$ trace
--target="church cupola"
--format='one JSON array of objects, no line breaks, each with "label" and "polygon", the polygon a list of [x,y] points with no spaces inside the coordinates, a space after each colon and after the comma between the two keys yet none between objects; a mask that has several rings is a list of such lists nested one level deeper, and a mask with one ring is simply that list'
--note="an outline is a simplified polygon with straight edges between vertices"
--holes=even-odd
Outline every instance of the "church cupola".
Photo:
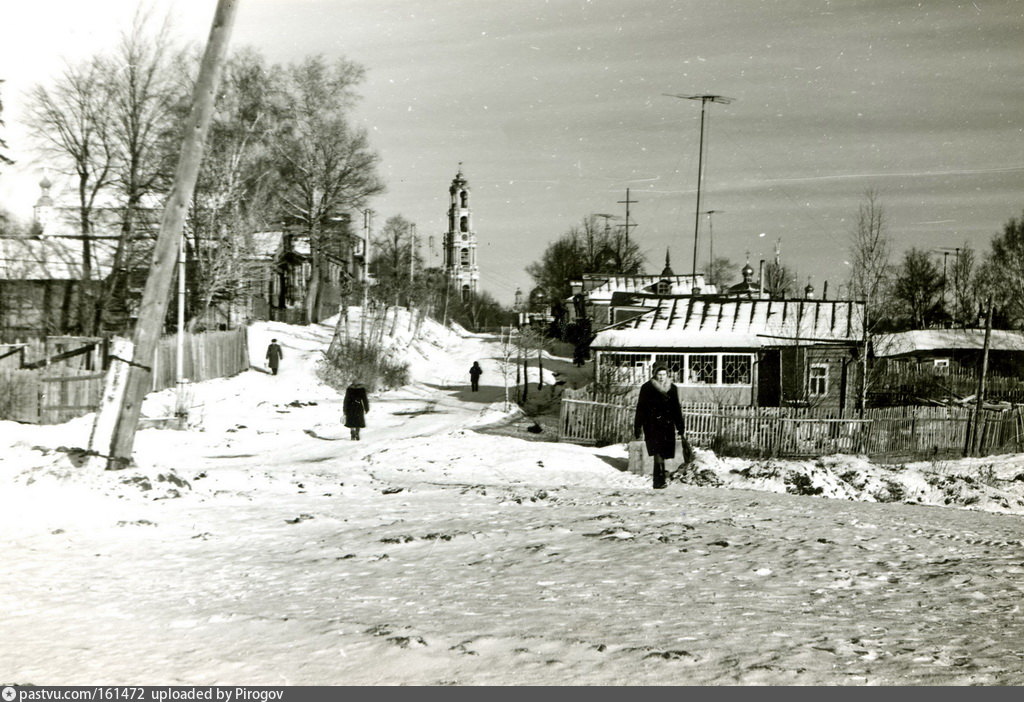
[{"label": "church cupola", "polygon": [[470,205],[470,188],[462,172],[462,165],[460,161],[458,171],[449,188],[450,202],[448,213],[448,230],[444,236],[444,263],[448,284],[456,289],[464,299],[479,291],[479,269],[477,261],[477,243]]},{"label": "church cupola", "polygon": [[34,206],[33,211],[33,217],[38,230],[42,234],[46,234],[53,222],[54,216],[54,204],[50,192],[52,183],[45,174],[39,183],[40,191],[40,196]]}]

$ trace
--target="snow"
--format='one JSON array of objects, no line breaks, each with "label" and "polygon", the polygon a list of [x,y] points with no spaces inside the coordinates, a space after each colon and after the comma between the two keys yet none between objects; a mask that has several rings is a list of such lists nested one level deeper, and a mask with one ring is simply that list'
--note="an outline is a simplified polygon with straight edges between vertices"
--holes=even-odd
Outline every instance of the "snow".
[{"label": "snow", "polygon": [[[136,436],[136,467],[118,472],[102,471],[73,448],[87,445],[92,416],[52,427],[0,422],[0,537],[6,565],[0,572],[0,671],[5,682],[41,684],[1022,684],[1024,557],[1021,523],[1024,455],[880,466],[861,457],[829,456],[804,462],[722,458],[699,448],[694,466],[662,492],[628,470],[624,445],[593,448],[481,433],[474,429],[518,416],[505,410],[495,340],[426,322],[419,329],[408,315],[395,319],[393,349],[410,362],[411,385],[374,392],[362,441],[352,442],[341,423],[340,395],[317,378],[316,367],[334,331],[332,323],[305,327],[266,322],[250,328],[251,359],[259,363],[271,338],[279,339],[285,354],[278,377],[257,370],[192,386],[188,429],[144,429]],[[148,396],[143,414],[166,417],[176,402],[172,390]],[[469,392],[468,368],[475,359],[484,367],[480,393]]]}]

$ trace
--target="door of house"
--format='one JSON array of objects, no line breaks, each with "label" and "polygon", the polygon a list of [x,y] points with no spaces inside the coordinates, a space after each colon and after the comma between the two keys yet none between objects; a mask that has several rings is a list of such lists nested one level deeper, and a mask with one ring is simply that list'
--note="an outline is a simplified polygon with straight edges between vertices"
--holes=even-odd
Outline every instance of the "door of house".
[{"label": "door of house", "polygon": [[758,385],[757,390],[757,404],[761,407],[776,407],[780,405],[781,396],[780,377],[780,354],[778,350],[770,350],[763,353],[758,363],[757,378]]}]

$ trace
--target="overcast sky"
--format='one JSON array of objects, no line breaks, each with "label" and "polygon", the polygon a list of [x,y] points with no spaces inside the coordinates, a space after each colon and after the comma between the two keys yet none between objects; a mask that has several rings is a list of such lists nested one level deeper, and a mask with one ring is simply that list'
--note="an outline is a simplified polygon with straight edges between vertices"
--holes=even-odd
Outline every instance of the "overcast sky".
[{"label": "overcast sky", "polygon": [[[471,202],[480,248],[481,286],[504,302],[532,285],[523,268],[539,258],[545,246],[591,212],[623,216],[626,189],[631,188],[633,229],[653,272],[660,272],[668,246],[676,273],[691,271],[701,103],[663,95],[711,93],[732,97],[733,103],[708,106],[702,210],[713,210],[714,252],[737,263],[771,257],[780,238],[783,261],[818,288],[828,279],[832,298],[845,276],[849,233],[865,189],[879,190],[899,252],[913,246],[936,249],[969,243],[982,250],[1008,219],[1024,212],[1024,1],[780,0],[720,2],[693,0],[241,0],[231,45],[257,47],[273,61],[288,62],[312,53],[349,57],[369,70],[355,118],[369,129],[389,191],[372,202],[378,228],[395,213],[416,221],[423,242],[444,232],[449,185],[461,161],[473,194]],[[62,58],[74,59],[109,46],[132,19],[133,0],[34,0],[5,8],[0,58],[7,141],[19,164],[0,173],[0,203],[28,218],[43,164],[33,160],[19,126],[21,92],[60,70]],[[160,12],[170,11],[182,41],[204,42],[216,0],[156,0]],[[708,218],[702,218],[699,267],[708,257]]]}]

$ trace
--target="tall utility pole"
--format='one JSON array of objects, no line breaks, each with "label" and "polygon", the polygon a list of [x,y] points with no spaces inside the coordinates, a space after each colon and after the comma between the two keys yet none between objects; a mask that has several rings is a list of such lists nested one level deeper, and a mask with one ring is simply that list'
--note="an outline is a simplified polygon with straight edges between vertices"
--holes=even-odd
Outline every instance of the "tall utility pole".
[{"label": "tall utility pole", "polygon": [[630,228],[638,225],[631,223],[630,216],[630,204],[637,204],[638,202],[630,199],[630,189],[626,188],[626,199],[623,201],[618,201],[617,204],[625,204],[625,222],[624,227],[625,237],[625,250],[628,250],[630,232]]},{"label": "tall utility pole", "polygon": [[[714,273],[714,260],[713,237],[712,215],[717,214],[724,214],[724,210],[710,210],[703,212],[707,217],[709,228],[709,272]],[[717,280],[712,282],[717,285]]]},{"label": "tall utility pole", "polygon": [[133,338],[134,349],[117,415],[107,461],[108,470],[129,466],[143,400],[151,384],[152,364],[167,310],[170,287],[183,229],[185,215],[193,193],[202,157],[205,138],[212,118],[214,103],[238,4],[237,0],[218,0],[210,33],[193,92],[192,106],[185,125],[183,141],[172,189],[167,198],[140,307]]},{"label": "tall utility pole", "polygon": [[695,218],[692,275],[695,281],[696,277],[698,250],[698,242],[701,205],[702,184],[704,168],[704,142],[706,106],[708,102],[716,102],[722,104],[730,104],[734,99],[718,95],[705,94],[701,95],[688,95],[666,94],[666,96],[692,100],[701,100],[700,139],[698,169],[698,179]]}]

